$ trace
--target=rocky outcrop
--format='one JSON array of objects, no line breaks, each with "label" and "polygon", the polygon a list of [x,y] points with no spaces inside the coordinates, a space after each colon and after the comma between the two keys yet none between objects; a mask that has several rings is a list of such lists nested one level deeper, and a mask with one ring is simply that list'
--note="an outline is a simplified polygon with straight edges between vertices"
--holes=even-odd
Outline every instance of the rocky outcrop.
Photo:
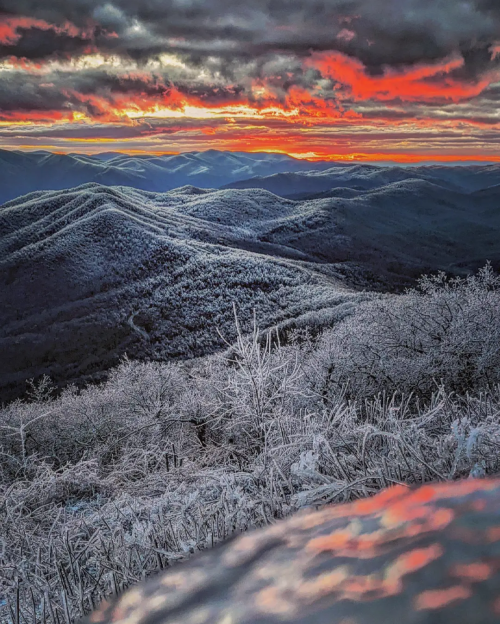
[{"label": "rocky outcrop", "polygon": [[467,481],[423,486],[417,489],[395,486],[371,498],[344,505],[329,506],[317,511],[305,511],[265,529],[244,534],[130,590],[121,597],[103,605],[87,620],[87,624],[206,624],[210,623],[231,624],[291,622],[305,624],[491,624],[500,622],[500,480]]}]

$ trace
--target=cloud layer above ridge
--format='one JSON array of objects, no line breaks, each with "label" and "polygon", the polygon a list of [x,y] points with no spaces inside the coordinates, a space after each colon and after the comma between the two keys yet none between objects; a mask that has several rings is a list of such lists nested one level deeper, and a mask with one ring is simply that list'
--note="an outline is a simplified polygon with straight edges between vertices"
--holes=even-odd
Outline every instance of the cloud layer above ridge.
[{"label": "cloud layer above ridge", "polygon": [[106,4],[92,0],[52,0],[50,4],[29,0],[0,0],[0,147],[73,151],[173,152],[205,148],[270,150],[314,157],[409,160],[494,158],[500,135],[500,5],[497,0],[256,0],[247,4],[226,0],[115,0]]}]

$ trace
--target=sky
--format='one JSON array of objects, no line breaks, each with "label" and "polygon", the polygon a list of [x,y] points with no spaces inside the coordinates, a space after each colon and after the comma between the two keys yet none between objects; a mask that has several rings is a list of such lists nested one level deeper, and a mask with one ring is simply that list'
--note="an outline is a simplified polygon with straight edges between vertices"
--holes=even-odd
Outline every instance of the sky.
[{"label": "sky", "polygon": [[418,162],[423,161],[500,161],[500,0],[110,0],[0,0],[0,148],[65,152],[175,153],[210,149],[282,152],[301,158],[342,160]]}]

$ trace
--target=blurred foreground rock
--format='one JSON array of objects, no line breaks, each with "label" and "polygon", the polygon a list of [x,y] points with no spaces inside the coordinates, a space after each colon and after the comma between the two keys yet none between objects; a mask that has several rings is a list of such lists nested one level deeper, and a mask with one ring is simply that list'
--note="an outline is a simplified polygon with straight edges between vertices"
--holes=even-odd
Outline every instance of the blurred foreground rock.
[{"label": "blurred foreground rock", "polygon": [[201,624],[272,623],[287,622],[315,624],[491,624],[500,622],[500,481],[470,480],[409,489],[402,486],[393,487],[372,498],[344,505],[328,506],[316,512],[305,511],[266,529],[244,534],[130,590],[113,602],[103,605],[85,622],[96,624]]}]

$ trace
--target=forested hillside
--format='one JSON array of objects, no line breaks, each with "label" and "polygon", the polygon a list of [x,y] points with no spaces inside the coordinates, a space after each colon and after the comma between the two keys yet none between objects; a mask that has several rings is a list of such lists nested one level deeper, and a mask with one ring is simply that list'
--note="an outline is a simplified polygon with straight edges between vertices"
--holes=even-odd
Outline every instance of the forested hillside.
[{"label": "forested hillside", "polygon": [[237,302],[242,320],[248,320],[255,308],[262,328],[278,325],[283,330],[312,323],[316,328],[334,323],[380,292],[400,291],[426,272],[441,270],[464,275],[491,261],[495,269],[500,266],[498,194],[494,189],[471,194],[419,179],[410,179],[363,191],[337,192],[315,199],[289,200],[260,189],[209,190],[188,186],[164,193],[154,193],[123,187],[108,187],[93,183],[63,191],[38,191],[0,206],[0,297],[4,303],[0,311],[0,397],[5,401],[24,394],[27,379],[47,374],[59,385],[97,381],[126,354],[133,358],[158,360],[200,357],[224,347],[216,328],[233,341],[235,335],[231,314],[232,303]]}]

